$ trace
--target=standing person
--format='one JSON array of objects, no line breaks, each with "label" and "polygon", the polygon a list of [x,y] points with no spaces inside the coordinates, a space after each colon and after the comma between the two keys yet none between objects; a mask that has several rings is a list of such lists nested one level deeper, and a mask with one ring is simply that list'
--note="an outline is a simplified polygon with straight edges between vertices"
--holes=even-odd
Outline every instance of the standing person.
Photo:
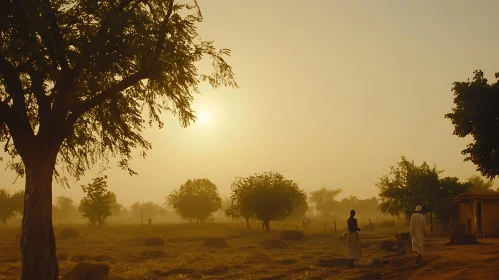
[{"label": "standing person", "polygon": [[410,231],[412,246],[412,252],[416,252],[418,254],[417,259],[417,263],[421,263],[423,251],[424,243],[424,237],[426,234],[426,227],[425,216],[421,214],[422,206],[418,205],[415,210],[417,212],[412,214],[410,224]]},{"label": "standing person", "polygon": [[348,243],[347,252],[347,257],[349,261],[349,267],[354,267],[354,261],[359,260],[361,255],[360,239],[359,238],[358,231],[360,231],[360,228],[358,228],[357,220],[358,219],[354,218],[355,214],[355,210],[350,210],[350,217],[347,221],[348,228],[347,245]]}]

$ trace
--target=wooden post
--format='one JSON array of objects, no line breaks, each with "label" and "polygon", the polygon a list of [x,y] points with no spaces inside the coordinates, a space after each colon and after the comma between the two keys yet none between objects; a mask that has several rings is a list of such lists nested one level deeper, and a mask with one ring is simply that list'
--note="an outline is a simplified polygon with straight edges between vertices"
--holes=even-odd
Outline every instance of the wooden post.
[{"label": "wooden post", "polygon": [[337,230],[336,225],[336,221],[334,221],[334,231],[336,234]]},{"label": "wooden post", "polygon": [[141,224],[143,228],[143,214],[141,211]]}]

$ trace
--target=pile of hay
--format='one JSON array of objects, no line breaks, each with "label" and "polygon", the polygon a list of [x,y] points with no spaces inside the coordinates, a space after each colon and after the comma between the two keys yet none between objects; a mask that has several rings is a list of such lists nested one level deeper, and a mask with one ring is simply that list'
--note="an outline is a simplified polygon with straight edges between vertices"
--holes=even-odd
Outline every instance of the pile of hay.
[{"label": "pile of hay", "polygon": [[155,238],[146,238],[142,240],[142,245],[145,246],[163,246],[165,243],[163,239],[157,237]]},{"label": "pile of hay", "polygon": [[268,239],[270,240],[266,240],[261,243],[265,249],[274,249],[285,248],[287,245],[287,243],[281,240],[273,239]]},{"label": "pile of hay", "polygon": [[101,280],[105,280],[109,279],[110,266],[101,263],[97,263],[79,262],[71,271],[61,278],[61,280],[79,280],[84,279]]},{"label": "pile of hay", "polygon": [[373,280],[382,279],[382,275],[380,273],[376,272],[369,271],[360,276],[355,279],[360,280]]},{"label": "pile of hay", "polygon": [[477,240],[477,238],[475,234],[453,234],[450,239],[450,244],[474,244],[478,243]]},{"label": "pile of hay", "polygon": [[382,249],[390,251],[398,251],[396,250],[402,249],[408,245],[408,243],[404,241],[398,241],[400,240],[393,241],[389,240],[385,240],[380,243],[380,249]]},{"label": "pile of hay", "polygon": [[302,240],[304,237],[304,233],[303,231],[293,230],[282,230],[280,234],[280,240]]},{"label": "pile of hay", "polygon": [[162,251],[158,251],[156,250],[154,251],[142,251],[140,254],[140,258],[143,259],[157,259],[166,257],[168,255],[164,252]]},{"label": "pile of hay", "polygon": [[207,237],[209,238],[205,238],[203,242],[203,246],[209,247],[222,248],[229,247],[225,238],[217,237]]},{"label": "pile of hay", "polygon": [[345,258],[330,258],[326,259],[319,259],[317,263],[318,266],[325,267],[343,266],[347,266],[349,262],[349,260]]},{"label": "pile of hay", "polygon": [[61,239],[75,239],[79,237],[79,232],[73,229],[63,229],[59,234],[58,238]]}]

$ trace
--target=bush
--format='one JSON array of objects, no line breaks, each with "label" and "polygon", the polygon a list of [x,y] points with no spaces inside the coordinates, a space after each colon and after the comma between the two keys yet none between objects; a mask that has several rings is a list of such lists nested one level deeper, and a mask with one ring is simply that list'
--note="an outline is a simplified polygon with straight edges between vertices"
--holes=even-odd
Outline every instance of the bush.
[{"label": "bush", "polygon": [[225,239],[226,238],[216,237],[209,237],[204,239],[203,245],[207,247],[212,247],[221,248],[228,247],[228,245]]},{"label": "bush", "polygon": [[280,234],[280,240],[302,240],[304,237],[304,233],[303,231],[291,230],[282,230]]},{"label": "bush", "polygon": [[84,279],[101,280],[105,280],[109,279],[110,266],[101,263],[97,263],[79,262],[71,271],[61,278],[61,280],[77,280]]},{"label": "bush", "polygon": [[61,231],[59,235],[59,239],[75,239],[79,237],[79,232],[73,229],[65,229]]}]

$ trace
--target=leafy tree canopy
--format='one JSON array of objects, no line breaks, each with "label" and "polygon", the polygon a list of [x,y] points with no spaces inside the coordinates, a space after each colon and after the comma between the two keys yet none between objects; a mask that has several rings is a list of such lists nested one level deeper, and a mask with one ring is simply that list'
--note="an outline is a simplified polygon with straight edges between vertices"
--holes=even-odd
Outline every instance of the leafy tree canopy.
[{"label": "leafy tree canopy", "polygon": [[114,193],[107,190],[107,176],[102,177],[98,177],[94,178],[92,183],[91,183],[86,186],[82,185],[81,187],[86,195],[81,201],[78,209],[84,217],[88,218],[90,223],[93,225],[98,224],[99,226],[104,224],[107,218],[112,214],[111,210],[117,204],[116,196]]},{"label": "leafy tree canopy", "polygon": [[216,185],[207,179],[192,179],[194,180],[189,180],[185,183],[177,190],[173,190],[166,198],[168,205],[175,209],[176,212],[184,218],[191,220],[195,220],[199,222],[204,222],[210,215],[222,208],[222,200],[220,196]]},{"label": "leafy tree canopy", "polygon": [[491,180],[486,181],[481,177],[477,175],[474,175],[467,179],[467,180],[472,186],[470,191],[473,192],[489,192],[494,191],[493,188],[494,182]]},{"label": "leafy tree canopy", "polygon": [[259,220],[263,221],[265,230],[270,231],[270,221],[277,220],[281,220],[288,216],[304,202],[307,198],[305,192],[299,188],[297,184],[293,181],[285,178],[282,174],[275,172],[266,172],[268,173],[257,174],[244,178],[237,178],[231,186],[231,196],[232,204],[237,207],[237,211],[242,214],[253,216]]},{"label": "leafy tree canopy", "polygon": [[[473,142],[468,145],[461,153],[466,156],[465,161],[471,161],[477,166],[477,170],[487,178],[492,179],[499,175],[499,110],[497,110],[499,103],[499,85],[497,82],[489,84],[481,70],[475,70],[473,79],[462,82],[454,82],[452,89],[454,93],[454,107],[451,113],[446,114],[445,118],[449,118],[454,126],[454,135],[461,137],[472,136]],[[495,77],[499,80],[499,73],[495,73]]]},{"label": "leafy tree canopy", "polygon": [[329,216],[333,213],[338,211],[339,202],[335,198],[343,191],[340,188],[334,189],[324,187],[320,189],[310,193],[310,197],[309,199],[312,204],[314,204],[315,210],[325,217]]},{"label": "leafy tree canopy", "polygon": [[131,214],[136,217],[140,217],[142,212],[144,219],[153,218],[157,216],[161,208],[161,206],[152,202],[153,201],[148,201],[150,202],[145,202],[143,203],[137,202],[131,205],[130,208]]}]

